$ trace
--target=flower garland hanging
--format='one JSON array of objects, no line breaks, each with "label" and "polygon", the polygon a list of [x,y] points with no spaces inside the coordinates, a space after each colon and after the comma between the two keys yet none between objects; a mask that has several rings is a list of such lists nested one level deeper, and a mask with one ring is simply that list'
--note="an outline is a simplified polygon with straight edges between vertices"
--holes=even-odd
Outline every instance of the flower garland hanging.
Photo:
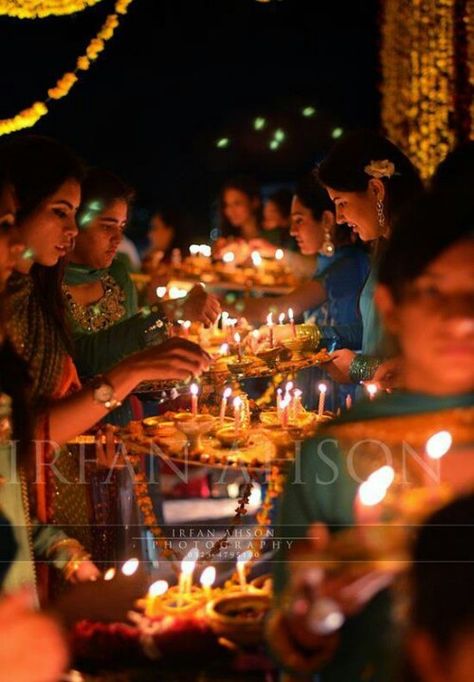
[{"label": "flower garland hanging", "polygon": [[[86,49],[85,54],[81,55],[77,60],[75,69],[61,76],[54,87],[48,90],[48,97],[43,101],[38,101],[9,119],[0,119],[0,136],[32,127],[44,116],[48,113],[48,103],[52,100],[56,100],[66,96],[77,81],[80,72],[88,70],[91,64],[105,48],[105,43],[112,38],[115,30],[119,24],[119,15],[125,15],[132,0],[117,0],[114,7],[115,13],[109,15],[98,33],[90,42]],[[81,5],[77,1],[74,5]]]},{"label": "flower garland hanging", "polygon": [[0,0],[0,14],[22,19],[41,19],[52,15],[57,16],[63,16],[79,12],[104,0]]}]

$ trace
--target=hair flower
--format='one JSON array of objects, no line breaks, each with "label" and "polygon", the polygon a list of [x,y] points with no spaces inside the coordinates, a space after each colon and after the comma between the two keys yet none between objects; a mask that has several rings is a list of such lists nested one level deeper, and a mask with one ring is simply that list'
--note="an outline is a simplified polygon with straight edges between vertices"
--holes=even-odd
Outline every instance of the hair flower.
[{"label": "hair flower", "polygon": [[386,159],[384,160],[374,160],[364,167],[364,172],[370,176],[379,179],[384,177],[391,178],[395,173],[395,165],[390,161]]}]

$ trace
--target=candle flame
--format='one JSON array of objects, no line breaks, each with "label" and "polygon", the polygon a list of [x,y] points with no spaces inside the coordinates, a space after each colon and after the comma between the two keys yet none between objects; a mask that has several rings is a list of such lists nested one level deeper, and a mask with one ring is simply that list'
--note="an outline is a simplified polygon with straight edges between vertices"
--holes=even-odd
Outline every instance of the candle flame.
[{"label": "candle flame", "polygon": [[229,313],[227,311],[223,311],[221,314],[221,318],[223,323],[227,322],[226,321],[229,317]]},{"label": "candle flame", "polygon": [[278,321],[279,319],[279,323],[281,326],[284,322],[285,318],[285,314],[283,313],[282,312],[279,316]]},{"label": "candle flame", "polygon": [[429,438],[426,444],[425,449],[428,456],[432,459],[439,459],[447,453],[452,444],[452,436],[449,431],[440,431]]},{"label": "candle flame", "polygon": [[182,324],[183,328],[187,330],[190,329],[192,322],[188,320],[184,320]]},{"label": "candle flame", "polygon": [[261,265],[262,263],[262,258],[261,254],[257,251],[253,251],[251,254],[251,258],[254,266],[257,267]]},{"label": "candle flame", "polygon": [[326,393],[327,391],[327,385],[323,383],[320,383],[318,387],[319,391],[322,393]]},{"label": "candle flame", "polygon": [[167,291],[167,287],[163,286],[160,286],[156,288],[156,294],[158,298],[162,298],[166,295]]},{"label": "candle flame", "polygon": [[258,339],[260,338],[260,334],[259,330],[253,330],[251,333],[252,337],[256,339]]},{"label": "candle flame", "polygon": [[191,255],[197,255],[200,251],[200,246],[196,244],[192,244],[189,248],[189,251]]},{"label": "candle flame", "polygon": [[287,313],[289,318],[290,322],[292,322],[294,318],[293,309],[291,308],[289,308]]},{"label": "candle flame", "polygon": [[234,339],[235,343],[239,344],[241,342],[241,338],[239,333],[238,332],[234,334]]},{"label": "candle flame", "polygon": [[111,567],[105,573],[103,578],[105,581],[109,581],[113,579],[115,576],[116,572],[115,568]]},{"label": "candle flame", "polygon": [[229,346],[227,343],[223,343],[225,344],[222,344],[219,351],[221,356],[224,356],[228,354],[229,350]]},{"label": "candle flame", "polygon": [[224,253],[222,259],[224,263],[232,263],[235,259],[235,255],[234,253],[229,251],[229,252]]},{"label": "candle flame", "polygon": [[365,506],[373,506],[380,503],[385,498],[387,491],[394,479],[395,473],[392,467],[386,465],[372,473],[367,480],[359,488],[358,494],[361,501]]},{"label": "candle flame", "polygon": [[302,391],[300,389],[296,388],[293,393],[294,397],[296,398],[300,398],[302,395]]},{"label": "candle flame", "polygon": [[226,399],[227,399],[231,396],[232,392],[232,389],[229,387],[228,387],[224,390],[223,394],[223,398]]},{"label": "candle flame", "polygon": [[233,401],[233,407],[236,409],[240,408],[242,404],[242,399],[239,397],[241,396],[236,396]]},{"label": "candle flame", "polygon": [[190,393],[195,396],[198,395],[199,391],[199,387],[197,384],[193,383],[190,387]]},{"label": "candle flame", "polygon": [[377,385],[373,383],[370,383],[365,386],[370,397],[374,397],[378,391],[378,389]]},{"label": "candle flame", "polygon": [[124,575],[129,576],[133,575],[135,573],[139,566],[139,560],[136,558],[131,558],[124,563],[121,570]]},{"label": "candle flame", "polygon": [[203,587],[210,587],[214,584],[216,576],[216,569],[212,566],[208,566],[203,572],[200,578],[200,582]]},{"label": "candle flame", "polygon": [[295,384],[291,381],[287,382],[287,383],[285,387],[285,392],[288,393],[293,389],[294,385]]},{"label": "candle flame", "polygon": [[275,259],[278,261],[283,259],[284,255],[284,254],[283,250],[279,248],[275,252]]},{"label": "candle flame", "polygon": [[199,252],[200,252],[202,256],[206,257],[210,257],[211,255],[212,249],[211,251],[211,246],[205,244],[201,244],[199,248]]},{"label": "candle flame", "polygon": [[149,597],[157,597],[165,594],[169,586],[167,581],[163,580],[158,580],[149,587],[148,594]]},{"label": "candle flame", "polygon": [[273,314],[271,311],[267,316],[267,324],[269,327],[273,326],[273,320],[272,318]]}]

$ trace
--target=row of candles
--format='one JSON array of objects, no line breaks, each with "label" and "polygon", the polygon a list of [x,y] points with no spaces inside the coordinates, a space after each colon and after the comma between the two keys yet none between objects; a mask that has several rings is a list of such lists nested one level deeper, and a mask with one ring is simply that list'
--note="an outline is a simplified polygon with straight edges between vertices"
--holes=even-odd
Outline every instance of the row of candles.
[{"label": "row of candles", "polygon": [[[245,426],[249,420],[249,414],[248,399],[246,395],[238,395],[233,398],[234,424],[236,430],[239,430]],[[228,402],[232,395],[232,388],[226,387],[223,392],[220,404],[219,416],[220,424],[224,424]],[[199,412],[199,404],[198,400],[199,394],[199,385],[195,383],[190,385],[191,403],[191,412],[193,416],[197,416]]]}]

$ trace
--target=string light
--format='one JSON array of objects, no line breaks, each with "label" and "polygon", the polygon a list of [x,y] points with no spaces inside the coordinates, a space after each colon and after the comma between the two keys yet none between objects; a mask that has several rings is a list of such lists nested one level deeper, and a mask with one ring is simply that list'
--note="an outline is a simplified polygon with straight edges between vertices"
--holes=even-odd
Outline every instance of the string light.
[{"label": "string light", "polygon": [[217,140],[216,145],[216,147],[221,149],[226,148],[228,147],[230,143],[230,139],[226,137],[224,137]]},{"label": "string light", "polygon": [[331,133],[331,137],[334,139],[336,139],[340,138],[343,134],[343,129],[339,127],[337,127],[333,129]]},{"label": "string light", "polygon": [[[48,90],[48,97],[43,101],[38,101],[10,118],[0,120],[0,136],[34,126],[40,119],[48,113],[48,103],[52,100],[59,99],[67,95],[78,80],[78,74],[82,71],[88,70],[92,62],[96,60],[100,53],[104,50],[105,44],[111,38],[119,24],[119,16],[127,13],[128,7],[133,0],[117,0],[114,7],[115,13],[109,15],[98,33],[90,42],[84,54],[77,59],[75,70],[67,73],[60,77],[54,87]],[[20,0],[16,3],[18,7],[31,8],[35,5],[39,11],[41,6],[53,8],[54,2],[28,2]],[[81,5],[83,10],[86,4],[77,1],[68,3],[72,7],[76,7],[75,11],[80,11]],[[67,3],[63,0],[57,4],[66,7]],[[37,16],[47,16],[45,13]]]},{"label": "string light", "polygon": [[41,19],[52,15],[61,16],[77,13],[97,4],[104,0],[0,0],[0,14],[22,19]]},{"label": "string light", "polygon": [[266,119],[263,117],[258,117],[254,119],[254,121],[253,126],[256,131],[261,130],[265,128],[267,123]]},{"label": "string light", "polygon": [[307,106],[302,109],[302,116],[307,117],[311,117],[315,115],[316,111],[316,109],[315,108],[311,106]]},{"label": "string light", "polygon": [[[474,135],[474,106],[470,97],[465,103],[459,101],[457,83],[458,72],[455,47],[465,42],[468,54],[464,58],[463,68],[468,68],[470,84],[474,87],[473,42],[474,1],[470,0],[460,3],[456,0],[424,0],[420,3],[409,0],[385,0],[381,57],[383,81],[382,90],[382,119],[387,135],[404,150],[418,167],[423,178],[428,178],[456,142],[457,133],[462,134],[462,130],[455,131],[455,124]],[[452,114],[462,109],[460,115],[466,119],[460,124]]]}]

